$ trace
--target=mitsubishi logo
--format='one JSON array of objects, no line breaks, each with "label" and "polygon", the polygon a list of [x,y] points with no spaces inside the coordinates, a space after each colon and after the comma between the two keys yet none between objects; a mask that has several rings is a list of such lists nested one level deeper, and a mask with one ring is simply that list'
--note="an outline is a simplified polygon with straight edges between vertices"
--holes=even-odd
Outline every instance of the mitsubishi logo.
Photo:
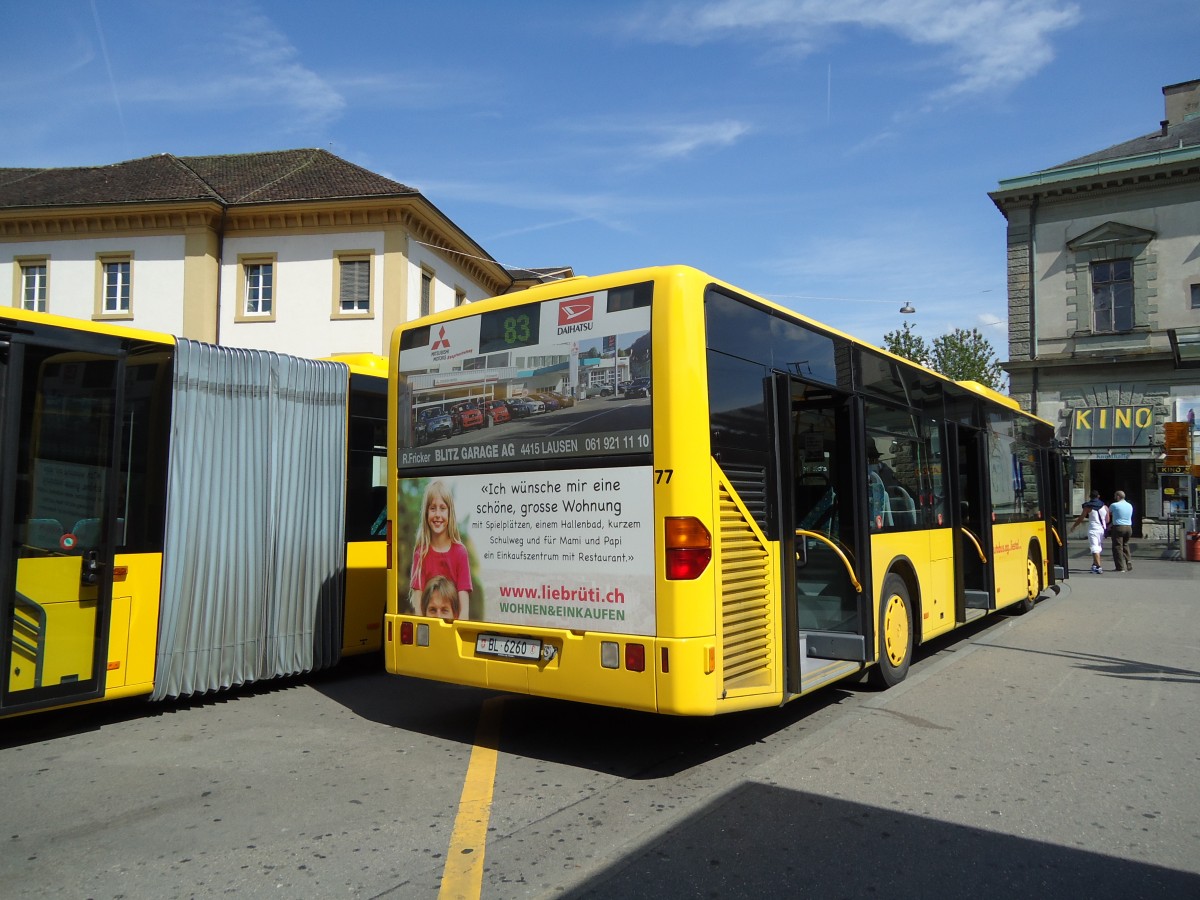
[{"label": "mitsubishi logo", "polygon": [[438,338],[432,345],[431,350],[436,350],[440,348],[450,349],[450,343],[446,336],[445,328],[443,326],[439,328]]}]

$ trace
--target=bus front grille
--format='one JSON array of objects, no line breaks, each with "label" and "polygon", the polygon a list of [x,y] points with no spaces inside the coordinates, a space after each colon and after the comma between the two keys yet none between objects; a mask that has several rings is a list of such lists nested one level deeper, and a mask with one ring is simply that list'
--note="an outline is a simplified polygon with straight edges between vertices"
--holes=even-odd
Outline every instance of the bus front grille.
[{"label": "bus front grille", "polygon": [[723,687],[727,693],[732,690],[769,688],[773,682],[771,661],[771,599],[769,555],[758,535],[747,519],[744,509],[735,500],[725,485],[721,483],[719,495],[720,525],[721,619],[723,658]]}]

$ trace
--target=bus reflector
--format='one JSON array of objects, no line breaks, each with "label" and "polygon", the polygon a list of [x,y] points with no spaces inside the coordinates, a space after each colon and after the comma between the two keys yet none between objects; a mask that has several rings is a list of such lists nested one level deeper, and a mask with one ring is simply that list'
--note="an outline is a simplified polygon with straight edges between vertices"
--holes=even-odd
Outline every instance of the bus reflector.
[{"label": "bus reflector", "polygon": [[705,674],[712,674],[715,670],[715,646],[708,646],[706,649],[704,670]]},{"label": "bus reflector", "polygon": [[711,560],[711,535],[707,528],[695,517],[668,517],[664,520],[666,556],[666,577],[671,580],[689,580],[697,578],[705,569]]},{"label": "bus reflector", "polygon": [[625,645],[625,668],[630,671],[639,672],[645,672],[645,649],[644,645],[636,643],[630,643]]},{"label": "bus reflector", "polygon": [[386,566],[386,569],[392,569],[392,551],[393,547],[392,530],[392,521],[388,518],[385,523]]},{"label": "bus reflector", "polygon": [[416,638],[416,645],[422,647],[428,647],[430,642],[430,627],[428,623],[421,623],[417,625]]},{"label": "bus reflector", "polygon": [[400,626],[400,643],[404,645],[412,645],[414,642],[414,630],[413,623],[409,621],[403,621]]},{"label": "bus reflector", "polygon": [[669,673],[669,659],[668,648],[664,647],[661,650],[661,669],[664,674]]}]

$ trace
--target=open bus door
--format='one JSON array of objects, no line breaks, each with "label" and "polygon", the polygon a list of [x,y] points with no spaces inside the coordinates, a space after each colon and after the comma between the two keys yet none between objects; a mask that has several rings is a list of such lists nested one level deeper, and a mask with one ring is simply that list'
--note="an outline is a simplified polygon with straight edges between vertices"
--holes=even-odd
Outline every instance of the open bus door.
[{"label": "open bus door", "polygon": [[1049,527],[1048,540],[1050,547],[1050,583],[1054,584],[1067,578],[1069,573],[1067,535],[1069,525],[1066,498],[1068,494],[1068,461],[1061,449],[1056,447],[1043,450],[1041,454],[1042,466],[1040,484],[1044,493],[1040,499],[1042,509]]},{"label": "open bus door", "polygon": [[861,404],[849,395],[778,373],[772,381],[776,414],[776,457],[779,461],[781,540],[788,693],[798,693],[856,670],[869,659],[874,637],[869,591],[871,582],[864,498],[860,496],[865,464],[855,467],[854,460],[863,453],[853,436],[862,432]]},{"label": "open bus door", "polygon": [[983,615],[987,611],[995,608],[992,550],[992,527],[990,498],[987,435],[985,431],[954,422],[947,422],[946,465],[950,476],[947,481],[950,521],[955,534],[955,620],[961,624]]},{"label": "open bus door", "polygon": [[36,327],[0,328],[0,653],[3,658],[0,711],[6,713],[90,699],[104,694],[112,589],[116,470],[121,433],[123,351],[118,339],[102,335],[73,335],[68,346],[57,333]]}]

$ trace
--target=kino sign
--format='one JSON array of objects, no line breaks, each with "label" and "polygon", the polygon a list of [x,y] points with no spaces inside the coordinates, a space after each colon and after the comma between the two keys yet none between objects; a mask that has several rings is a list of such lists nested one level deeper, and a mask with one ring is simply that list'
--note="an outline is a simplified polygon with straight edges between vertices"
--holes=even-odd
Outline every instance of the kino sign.
[{"label": "kino sign", "polygon": [[1089,447],[1096,448],[1135,447],[1149,446],[1154,430],[1153,408],[1144,406],[1107,406],[1105,407],[1079,408],[1072,410],[1072,423],[1071,444],[1073,448]]}]

